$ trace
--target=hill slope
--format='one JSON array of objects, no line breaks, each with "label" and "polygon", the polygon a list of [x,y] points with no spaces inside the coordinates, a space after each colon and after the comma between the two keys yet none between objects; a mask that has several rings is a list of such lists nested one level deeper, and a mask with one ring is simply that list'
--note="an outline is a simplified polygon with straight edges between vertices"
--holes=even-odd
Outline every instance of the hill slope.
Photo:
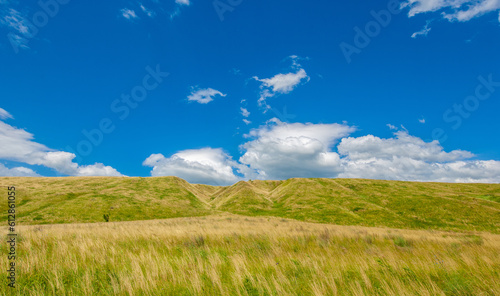
[{"label": "hill slope", "polygon": [[[0,178],[0,185],[4,188],[15,185],[17,197],[17,221],[24,224],[68,223],[81,222],[102,222],[104,214],[109,214],[112,221],[124,221],[196,216],[211,214],[211,206],[201,197],[197,197],[193,192],[199,191],[184,180],[175,177],[157,178],[113,178],[91,177],[69,177],[67,178]],[[7,203],[1,203],[0,208],[1,212],[0,219],[6,220]]]},{"label": "hill slope", "polygon": [[[239,182],[229,187],[216,187],[189,183],[177,177],[145,178],[123,178],[84,177],[78,178],[0,178],[0,187],[17,186],[18,223],[24,224],[66,223],[81,222],[102,222],[104,214],[110,214],[111,221],[144,220],[207,215],[218,212],[227,212],[250,216],[275,216],[313,222],[331,223],[345,225],[382,226],[388,227],[418,229],[473,230],[500,233],[500,184],[462,184],[409,182],[351,179],[291,179],[284,181],[259,181]],[[0,219],[6,220],[7,203],[0,203]]]}]

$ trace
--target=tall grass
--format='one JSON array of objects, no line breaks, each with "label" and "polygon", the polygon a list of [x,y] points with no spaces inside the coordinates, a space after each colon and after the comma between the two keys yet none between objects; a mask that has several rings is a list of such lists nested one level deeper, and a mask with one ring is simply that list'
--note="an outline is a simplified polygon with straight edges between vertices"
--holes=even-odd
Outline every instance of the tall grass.
[{"label": "tall grass", "polygon": [[[371,228],[314,224],[283,219],[262,217],[248,217],[224,214],[216,216],[133,222],[116,222],[89,224],[35,225],[18,227],[21,238],[19,245],[17,289],[15,294],[4,284],[0,286],[0,295],[282,295],[500,295],[500,236],[487,233],[462,233]],[[6,246],[2,244],[1,266],[7,267]]]}]

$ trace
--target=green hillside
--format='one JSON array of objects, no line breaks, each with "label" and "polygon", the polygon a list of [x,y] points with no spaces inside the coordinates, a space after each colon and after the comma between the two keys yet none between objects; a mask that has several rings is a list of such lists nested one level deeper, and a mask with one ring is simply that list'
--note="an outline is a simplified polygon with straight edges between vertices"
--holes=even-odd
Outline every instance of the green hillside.
[{"label": "green hillside", "polygon": [[[18,222],[22,224],[70,223],[81,222],[103,222],[103,214],[109,214],[111,221],[147,220],[180,217],[202,216],[215,213],[226,212],[249,216],[272,216],[295,219],[304,221],[351,225],[375,226],[416,229],[471,230],[500,233],[500,184],[461,184],[406,182],[356,179],[291,179],[284,181],[259,181],[239,182],[231,186],[221,187],[193,184],[176,177],[142,178],[73,177],[69,178],[12,178],[0,178],[0,184],[7,199],[7,186],[16,186],[17,192]],[[0,218],[6,221],[7,202],[0,204]]]},{"label": "green hillside", "polygon": [[[204,200],[204,196],[193,194],[200,190],[180,178],[131,178],[71,177],[69,178],[0,178],[0,184],[5,190],[5,196],[7,196],[7,186],[15,186],[17,197],[17,221],[22,224],[72,223],[81,222],[103,222],[103,214],[110,214],[110,221],[120,221],[143,220],[178,217],[200,216],[210,214],[210,205]],[[2,202],[0,218],[6,220],[7,204]]]}]

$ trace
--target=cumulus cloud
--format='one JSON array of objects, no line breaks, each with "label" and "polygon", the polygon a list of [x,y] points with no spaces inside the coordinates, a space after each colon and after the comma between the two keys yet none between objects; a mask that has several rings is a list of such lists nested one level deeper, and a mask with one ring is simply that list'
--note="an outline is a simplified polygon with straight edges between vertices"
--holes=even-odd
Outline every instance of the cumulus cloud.
[{"label": "cumulus cloud", "polygon": [[330,151],[335,142],[353,132],[356,128],[338,124],[309,124],[295,123],[289,124],[283,123],[277,119],[273,119],[267,125],[251,131],[247,137],[254,139],[242,145],[241,148],[246,151],[239,160],[243,164],[247,165],[256,172],[260,179],[285,179],[293,177],[333,177],[341,171],[339,154]]},{"label": "cumulus cloud", "polygon": [[298,62],[300,58],[296,56],[291,56],[288,58],[292,59],[293,63],[292,68],[297,71],[288,73],[278,74],[270,78],[261,79],[256,76],[252,77],[257,81],[261,82],[260,89],[261,87],[261,92],[259,100],[258,99],[259,106],[265,106],[268,110],[270,107],[266,102],[267,99],[279,94],[286,94],[292,92],[302,81],[308,82],[310,78],[305,71]]},{"label": "cumulus cloud", "polygon": [[399,131],[395,133],[395,138],[383,139],[370,135],[354,138],[344,138],[338,146],[339,153],[348,157],[352,160],[375,158],[389,159],[393,157],[406,157],[411,159],[428,161],[433,162],[443,162],[454,161],[462,159],[472,158],[474,155],[468,151],[457,150],[450,152],[445,152],[438,141],[426,142],[419,138],[410,135],[405,131]]},{"label": "cumulus cloud", "polygon": [[219,91],[211,88],[206,88],[208,89],[203,89],[195,90],[193,89],[192,93],[188,96],[188,100],[197,102],[201,104],[207,104],[212,101],[213,101],[215,96],[220,96],[225,97],[226,95]]},{"label": "cumulus cloud", "polygon": [[32,170],[28,168],[24,167],[15,167],[10,169],[8,168],[4,165],[0,163],[0,176],[5,177],[5,176],[10,177],[26,177],[24,176],[31,177],[35,177],[40,176]]},{"label": "cumulus cloud", "polygon": [[130,9],[124,8],[119,11],[124,18],[129,20],[138,18],[138,17],[135,11]]},{"label": "cumulus cloud", "polygon": [[372,158],[353,160],[344,160],[343,163],[345,170],[339,177],[348,178],[363,178],[393,180],[418,181],[447,182],[460,182],[467,183],[471,182],[478,183],[500,183],[500,162],[491,160],[489,161],[483,161],[479,160],[475,161],[459,161],[447,163],[441,163],[429,162],[412,158],[396,156],[390,159],[384,158]]},{"label": "cumulus cloud", "polygon": [[304,69],[300,69],[294,73],[294,72],[283,74],[278,74],[270,78],[260,79],[255,76],[254,79],[262,83],[260,87],[262,89],[260,98],[259,98],[258,102],[261,107],[263,105],[269,107],[266,103],[266,99],[274,96],[277,94],[286,94],[291,92],[296,86],[300,84],[302,80],[309,81],[309,77]]},{"label": "cumulus cloud", "polygon": [[456,150],[446,153],[438,141],[426,142],[419,138],[409,135],[407,131],[397,131],[394,138],[384,139],[370,135],[354,138],[344,138],[337,148],[342,157],[342,164],[344,171],[338,177],[418,181],[455,182],[500,182],[500,161],[469,160],[475,156],[468,151]]},{"label": "cumulus cloud", "polygon": [[490,160],[474,160],[475,155],[470,152],[461,150],[445,151],[438,141],[426,142],[415,136],[410,135],[407,130],[399,130],[395,128],[394,136],[386,139],[370,135],[355,137],[350,136],[357,128],[345,124],[284,123],[274,118],[264,125],[251,131],[245,136],[248,141],[240,146],[242,155],[237,162],[221,150],[208,148],[196,150],[184,150],[168,158],[160,154],[151,155],[143,164],[153,167],[152,176],[175,175],[196,183],[217,184],[230,184],[242,179],[286,179],[294,177],[361,178],[414,181],[457,182],[475,182],[496,183],[500,182],[500,161]]},{"label": "cumulus cloud", "polygon": [[216,185],[226,185],[233,184],[241,179],[234,172],[242,166],[232,160],[232,158],[221,149],[204,148],[198,149],[181,151],[167,158],[161,154],[154,154],[145,160],[143,165],[153,167],[151,174],[153,176],[176,176],[184,179],[192,183],[198,183]]},{"label": "cumulus cloud", "polygon": [[403,3],[403,7],[409,8],[408,16],[412,17],[418,14],[424,13],[437,12],[441,11],[441,16],[450,21],[455,21],[464,22],[491,12],[498,12],[500,9],[500,0],[409,0]]},{"label": "cumulus cloud", "polygon": [[93,165],[90,165],[78,166],[76,172],[73,174],[76,176],[123,176],[122,174],[117,171],[117,170],[110,166],[105,166],[105,165],[101,163],[97,163]]},{"label": "cumulus cloud", "polygon": [[[42,144],[35,142],[32,134],[22,129],[16,128],[0,120],[0,159],[8,160],[25,163],[31,165],[41,165],[53,169],[62,174],[74,176],[122,176],[119,172],[113,168],[97,163],[93,165],[81,166],[72,161],[77,155],[67,152],[53,150]],[[23,169],[26,173],[32,173],[27,171]]]},{"label": "cumulus cloud", "polygon": [[296,73],[278,74],[271,78],[264,79],[260,79],[257,77],[253,77],[258,81],[262,82],[263,88],[269,88],[275,93],[288,93],[292,91],[302,80],[308,77],[304,69],[299,69]]}]

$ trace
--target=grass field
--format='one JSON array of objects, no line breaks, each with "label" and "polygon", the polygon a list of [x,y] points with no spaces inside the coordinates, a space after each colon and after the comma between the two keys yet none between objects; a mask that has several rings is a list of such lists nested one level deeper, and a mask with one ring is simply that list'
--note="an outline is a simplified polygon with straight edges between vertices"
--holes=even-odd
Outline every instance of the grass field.
[{"label": "grass field", "polygon": [[[356,179],[292,179],[285,181],[248,181],[224,187],[190,184],[178,177],[161,178],[0,178],[0,184],[7,200],[7,186],[16,186],[18,246],[17,271],[17,290],[12,290],[5,284],[0,286],[0,295],[500,295],[500,184],[453,184],[381,181]],[[0,266],[8,267],[8,246],[3,242]],[[0,204],[0,218],[7,222],[7,202]],[[105,222],[104,215],[109,215],[110,222]],[[8,227],[2,227],[5,238]]]},{"label": "grass field", "polygon": [[[285,181],[260,181],[240,182],[232,186],[219,187],[191,184],[177,177],[148,178],[117,178],[91,177],[87,178],[0,178],[0,187],[4,189],[5,199],[7,195],[7,186],[16,186],[18,220],[22,224],[86,223],[103,222],[103,215],[109,215],[111,221],[128,221],[203,216],[225,212],[250,216],[273,216],[311,222],[381,227],[467,231],[486,231],[500,234],[500,184],[461,184],[384,181],[357,179],[292,179]],[[7,203],[0,203],[0,219],[7,220]]]},{"label": "grass field", "polygon": [[[500,295],[500,236],[486,233],[480,234],[371,228],[307,223],[277,218],[249,217],[224,214],[215,216],[134,222],[123,222],[29,226],[19,227],[22,239],[19,251],[18,295]],[[1,295],[9,295],[6,285],[1,285],[0,290]],[[7,266],[6,256],[1,256],[0,265]]]}]

